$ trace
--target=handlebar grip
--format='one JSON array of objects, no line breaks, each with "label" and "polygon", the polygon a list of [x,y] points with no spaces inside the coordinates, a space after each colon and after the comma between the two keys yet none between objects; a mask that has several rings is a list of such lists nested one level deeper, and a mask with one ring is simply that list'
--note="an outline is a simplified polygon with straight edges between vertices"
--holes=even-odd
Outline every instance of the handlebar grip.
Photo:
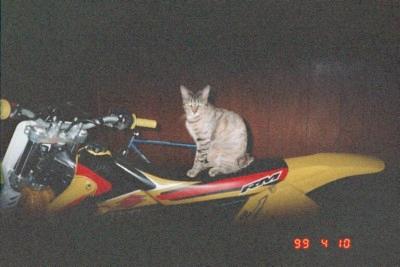
[{"label": "handlebar grip", "polygon": [[156,128],[157,126],[157,121],[155,120],[141,118],[137,118],[135,114],[132,114],[133,122],[130,128],[133,129],[138,126],[139,127],[152,128]]},{"label": "handlebar grip", "polygon": [[11,104],[5,99],[0,99],[0,118],[1,120],[5,120],[5,119],[9,118],[12,109],[11,108]]}]

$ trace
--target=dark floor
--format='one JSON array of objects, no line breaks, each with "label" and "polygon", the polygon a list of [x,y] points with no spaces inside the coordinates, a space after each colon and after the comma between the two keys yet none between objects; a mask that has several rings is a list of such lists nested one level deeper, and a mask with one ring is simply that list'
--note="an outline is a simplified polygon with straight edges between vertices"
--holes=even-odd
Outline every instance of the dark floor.
[{"label": "dark floor", "polygon": [[[141,266],[335,266],[348,266],[356,264],[362,266],[394,266],[399,263],[398,243],[399,223],[399,172],[390,166],[383,174],[364,177],[356,177],[331,184],[320,190],[309,195],[323,207],[320,215],[311,219],[284,221],[267,221],[262,224],[244,227],[234,226],[217,216],[210,216],[210,213],[191,213],[183,210],[161,211],[153,211],[152,216],[139,214],[109,218],[90,218],[82,219],[65,217],[58,221],[54,219],[50,222],[32,222],[15,219],[5,221],[1,220],[1,233],[0,266],[124,266],[128,265]],[[308,249],[296,250],[293,244],[294,238],[309,239],[311,245]],[[339,239],[351,238],[351,249],[338,249]],[[329,239],[329,246],[326,250],[319,243],[321,238]]]}]

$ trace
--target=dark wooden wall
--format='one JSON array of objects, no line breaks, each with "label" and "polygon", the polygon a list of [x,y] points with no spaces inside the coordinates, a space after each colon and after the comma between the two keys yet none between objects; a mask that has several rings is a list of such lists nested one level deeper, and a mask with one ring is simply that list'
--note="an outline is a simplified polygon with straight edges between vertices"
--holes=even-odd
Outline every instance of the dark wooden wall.
[{"label": "dark wooden wall", "polygon": [[[397,158],[399,154],[399,95],[398,84],[394,76],[384,71],[353,63],[347,65],[335,62],[320,62],[315,64],[293,66],[289,68],[270,68],[262,73],[245,73],[221,74],[210,70],[179,77],[166,77],[162,75],[157,79],[147,79],[135,74],[125,74],[106,81],[97,81],[94,85],[97,89],[99,107],[98,111],[102,113],[107,112],[110,108],[123,107],[141,116],[156,119],[159,123],[159,130],[142,130],[142,136],[148,138],[188,142],[193,142],[185,129],[179,89],[179,84],[185,84],[189,89],[197,90],[209,83],[213,89],[212,98],[216,106],[232,110],[244,117],[251,132],[251,146],[253,154],[257,157],[289,157],[321,152],[342,152],[363,153],[378,156],[388,160]],[[194,157],[191,153],[183,149],[150,146],[146,146],[145,151],[156,163],[167,164],[189,165]],[[108,131],[104,138],[115,148],[121,148],[128,141],[130,133],[119,133]]]},{"label": "dark wooden wall", "polygon": [[[256,157],[289,157],[321,152],[342,152],[363,153],[377,156],[397,164],[400,156],[400,136],[399,81],[394,71],[354,62],[347,64],[330,61],[298,65],[290,67],[270,67],[263,71],[229,73],[220,71],[218,67],[211,69],[205,67],[197,72],[176,75],[169,73],[159,73],[150,75],[134,72],[103,77],[93,76],[89,90],[82,92],[77,91],[74,101],[90,112],[93,116],[107,113],[110,109],[122,107],[142,117],[156,119],[159,124],[158,130],[141,130],[143,137],[152,139],[193,142],[185,129],[179,85],[183,84],[194,90],[202,89],[207,83],[212,86],[212,99],[216,106],[232,110],[244,117],[250,130],[251,150]],[[190,165],[193,158],[193,152],[183,149],[153,146],[145,146],[144,150],[152,160],[163,165],[173,164],[177,166]],[[108,129],[100,129],[93,132],[96,139],[116,150],[122,149],[129,139],[131,131],[120,132]],[[1,154],[4,154],[16,122],[1,122]],[[42,96],[31,93],[28,98],[21,96],[15,100],[27,103],[31,101],[39,105],[30,103],[30,108],[40,107]],[[11,99],[18,94],[12,92],[5,96]]]},{"label": "dark wooden wall", "polygon": [[[110,108],[122,106],[142,116],[157,119],[161,129],[143,131],[144,137],[190,142],[182,117],[181,99],[178,88],[181,83],[194,90],[203,88],[207,84],[212,85],[215,105],[236,111],[245,118],[252,133],[252,150],[256,157],[282,156],[287,157],[326,151],[355,152],[377,155],[398,162],[399,154],[399,45],[398,22],[399,6],[393,1],[370,3],[366,1],[345,1],[331,6],[317,1],[255,1],[251,3],[239,1],[199,1],[195,3],[190,1],[151,3],[147,1],[107,2],[86,1],[78,6],[66,1],[55,5],[48,1],[28,1],[23,6],[11,1],[5,1],[2,10],[2,57],[1,96],[38,109],[49,104],[58,106],[73,101],[94,115],[105,113]],[[190,164],[193,155],[188,151],[154,147],[148,147],[149,155],[161,163]],[[106,130],[95,131],[95,136],[115,149],[121,148],[130,134]],[[1,122],[1,155],[7,145],[15,123]]]}]

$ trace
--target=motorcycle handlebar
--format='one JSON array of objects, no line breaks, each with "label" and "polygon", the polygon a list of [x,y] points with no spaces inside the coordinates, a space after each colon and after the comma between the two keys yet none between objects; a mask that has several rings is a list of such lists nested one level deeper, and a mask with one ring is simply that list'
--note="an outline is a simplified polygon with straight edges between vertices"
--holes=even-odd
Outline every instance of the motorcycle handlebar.
[{"label": "motorcycle handlebar", "polygon": [[130,127],[130,129],[134,129],[136,127],[152,128],[156,128],[157,126],[157,122],[156,120],[141,118],[136,117],[135,113],[134,115],[133,113],[132,116],[133,121]]},{"label": "motorcycle handlebar", "polygon": [[[155,120],[141,118],[137,118],[135,114],[131,114],[133,119],[128,121],[123,118],[123,116],[113,115],[106,116],[99,119],[96,119],[92,121],[85,123],[83,127],[84,129],[88,129],[96,127],[98,125],[103,125],[121,130],[123,130],[127,128],[133,129],[137,127],[150,128],[156,128],[157,126],[157,121]],[[128,122],[129,124],[126,123]]]},{"label": "motorcycle handlebar", "polygon": [[[103,124],[110,127],[114,127],[120,129],[124,129],[128,128],[133,129],[137,127],[152,128],[157,128],[157,122],[156,120],[141,118],[138,117],[134,114],[113,114],[108,116],[103,117],[99,120],[94,120],[90,122],[85,123],[84,126],[85,129],[89,129],[94,127],[97,125]],[[5,99],[0,99],[0,119],[4,120],[17,114],[24,116],[28,118],[33,119],[36,117],[35,113],[27,109],[22,108],[17,105],[16,108],[11,105],[9,101]]]},{"label": "motorcycle handlebar", "polygon": [[8,119],[11,113],[11,104],[5,99],[0,99],[0,118],[1,120],[5,120]]},{"label": "motorcycle handlebar", "polygon": [[16,115],[18,116],[22,116],[26,117],[30,119],[34,119],[36,117],[35,113],[18,105],[14,106],[7,100],[5,99],[0,99],[0,118],[1,120],[5,120]]}]

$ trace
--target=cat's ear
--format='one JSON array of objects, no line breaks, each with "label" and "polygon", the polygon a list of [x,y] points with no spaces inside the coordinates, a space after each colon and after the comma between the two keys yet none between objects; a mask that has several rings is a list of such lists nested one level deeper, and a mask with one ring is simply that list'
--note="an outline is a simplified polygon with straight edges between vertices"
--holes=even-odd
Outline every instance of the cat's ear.
[{"label": "cat's ear", "polygon": [[181,85],[180,88],[181,93],[182,97],[182,98],[184,101],[189,99],[192,95],[192,92],[185,87],[186,86]]},{"label": "cat's ear", "polygon": [[205,100],[206,101],[208,100],[210,92],[210,87],[208,84],[206,87],[201,90],[201,98]]}]

